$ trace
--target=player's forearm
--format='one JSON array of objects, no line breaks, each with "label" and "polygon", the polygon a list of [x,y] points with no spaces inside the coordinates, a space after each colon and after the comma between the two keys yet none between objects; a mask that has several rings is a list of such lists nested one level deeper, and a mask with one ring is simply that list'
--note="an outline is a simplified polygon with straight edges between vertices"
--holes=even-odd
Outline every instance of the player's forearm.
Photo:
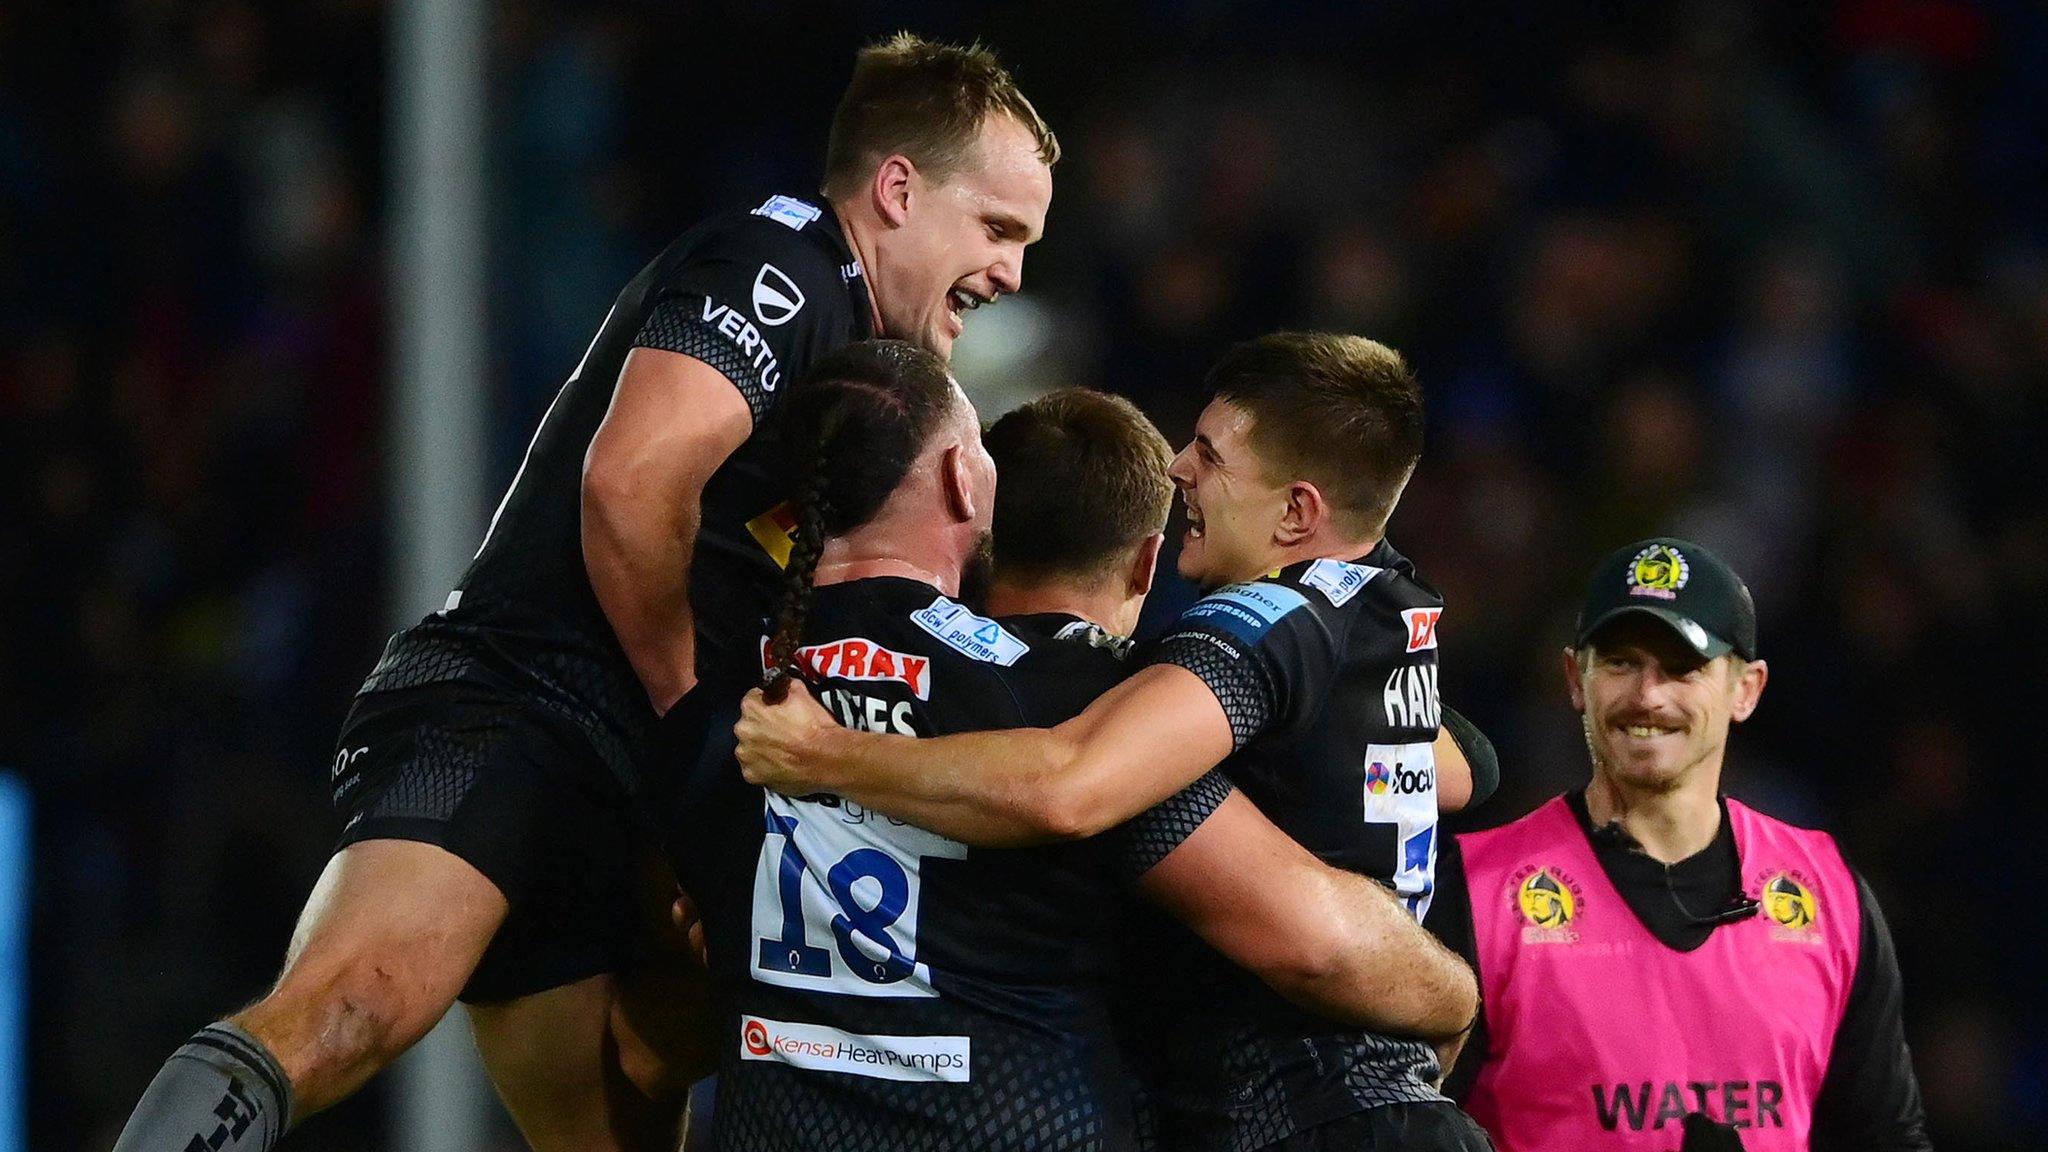
[{"label": "player's forearm", "polygon": [[1470,967],[1415,921],[1391,892],[1367,877],[1333,871],[1328,902],[1329,922],[1335,930],[1329,969],[1301,991],[1316,1002],[1290,997],[1315,1011],[1376,1031],[1440,1042],[1463,1033],[1478,1012],[1477,980]]},{"label": "player's forearm", "polygon": [[596,598],[656,711],[665,712],[695,685],[694,629],[688,593],[690,561],[701,511],[695,499],[662,513],[657,500],[643,499],[629,487],[610,487],[585,483],[581,534],[585,564]]},{"label": "player's forearm", "polygon": [[1021,729],[921,738],[833,729],[791,753],[802,775],[823,789],[874,810],[966,844],[984,847],[1024,846],[1088,835],[1095,832],[1063,805],[1049,802],[1044,782],[1058,775],[1068,752],[1049,729]]}]

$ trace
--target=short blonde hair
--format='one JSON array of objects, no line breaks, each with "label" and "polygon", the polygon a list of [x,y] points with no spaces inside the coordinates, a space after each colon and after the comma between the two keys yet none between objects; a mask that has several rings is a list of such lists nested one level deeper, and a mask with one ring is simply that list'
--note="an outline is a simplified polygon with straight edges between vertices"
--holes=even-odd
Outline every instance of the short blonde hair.
[{"label": "short blonde hair", "polygon": [[1049,168],[1060,159],[1059,141],[991,51],[978,43],[965,47],[926,41],[909,32],[901,32],[859,51],[851,81],[834,114],[828,145],[823,192],[833,198],[852,194],[887,155],[904,154],[934,184],[943,184],[972,160],[981,129],[991,115],[1010,115],[1035,135],[1039,157]]}]

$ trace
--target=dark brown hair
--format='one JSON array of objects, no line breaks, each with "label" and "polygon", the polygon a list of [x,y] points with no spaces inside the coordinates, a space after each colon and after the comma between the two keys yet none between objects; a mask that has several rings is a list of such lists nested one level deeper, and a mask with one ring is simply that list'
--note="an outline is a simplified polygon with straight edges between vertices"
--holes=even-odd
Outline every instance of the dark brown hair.
[{"label": "dark brown hair", "polygon": [[825,538],[850,532],[871,520],[901,482],[955,403],[955,391],[944,363],[933,353],[904,341],[878,340],[854,343],[818,361],[794,385],[778,416],[781,435],[799,476],[794,504],[796,527],[775,631],[769,645],[769,691],[778,700],[787,677],[801,677],[796,658],[808,610],[816,567]]},{"label": "dark brown hair", "polygon": [[1057,139],[991,51],[978,44],[966,47],[929,42],[904,31],[859,51],[851,81],[834,114],[829,137],[823,190],[828,197],[851,195],[885,157],[899,153],[909,158],[932,184],[942,184],[972,160],[982,127],[991,115],[1011,115],[1035,135],[1040,159],[1051,167],[1061,156]]},{"label": "dark brown hair", "polygon": [[1210,372],[1206,383],[1215,397],[1229,401],[1253,416],[1250,439],[1271,480],[1309,480],[1362,531],[1382,531],[1421,455],[1424,429],[1423,397],[1419,383],[1401,356],[1389,347],[1362,337],[1341,334],[1282,332],[1235,345]]},{"label": "dark brown hair", "polygon": [[1160,432],[1134,404],[1120,397],[1078,388],[1054,392],[1004,415],[983,437],[999,472],[993,527],[996,575],[1003,578],[1093,577],[1124,561],[1133,547],[1165,527],[1174,490],[1166,472],[1173,454]]}]

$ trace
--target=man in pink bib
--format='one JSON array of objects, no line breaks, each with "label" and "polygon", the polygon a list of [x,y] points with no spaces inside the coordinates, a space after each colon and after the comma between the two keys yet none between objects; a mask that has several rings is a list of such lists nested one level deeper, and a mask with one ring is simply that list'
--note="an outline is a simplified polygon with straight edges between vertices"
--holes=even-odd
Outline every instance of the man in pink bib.
[{"label": "man in pink bib", "polygon": [[1440,857],[1437,901],[1428,924],[1475,964],[1482,988],[1483,1017],[1447,1087],[1505,1152],[1748,1148],[1752,1152],[1928,1149],[1921,1099],[1902,1032],[1900,978],[1890,936],[1870,891],[1826,833],[1790,826],[1719,794],[1728,730],[1755,710],[1768,676],[1757,651],[1754,602],[1738,577],[1703,547],[1662,537],[1617,550],[1597,567],[1564,662],[1571,704],[1582,716],[1593,780],[1501,828],[1456,837]]}]

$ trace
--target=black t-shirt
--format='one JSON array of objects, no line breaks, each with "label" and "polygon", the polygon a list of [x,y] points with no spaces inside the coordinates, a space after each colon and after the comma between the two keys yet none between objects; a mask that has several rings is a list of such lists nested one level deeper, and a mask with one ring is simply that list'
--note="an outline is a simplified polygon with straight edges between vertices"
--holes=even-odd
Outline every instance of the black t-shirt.
[{"label": "black t-shirt", "polygon": [[[1109,960],[1107,936],[1131,884],[1190,834],[1231,790],[1216,774],[1111,834],[1072,844],[1005,850],[972,848],[828,795],[793,798],[746,786],[729,764],[683,810],[678,865],[705,914],[714,975],[738,1018],[722,1063],[716,1107],[718,1147],[743,1152],[828,1148],[873,1152],[973,1145],[989,1149],[1128,1149],[1133,1139],[1129,1101],[1102,991]],[[824,706],[848,727],[918,736],[1058,723],[1074,714],[1125,674],[1118,647],[1090,625],[1058,615],[986,620],[920,582],[884,577],[820,587],[807,616],[801,657]]]},{"label": "black t-shirt", "polygon": [[788,557],[790,525],[782,507],[790,494],[774,412],[791,385],[817,358],[871,334],[872,316],[865,282],[832,211],[821,202],[776,195],[754,210],[716,215],[674,241],[627,285],[544,417],[467,570],[444,608],[394,636],[362,692],[449,680],[486,682],[534,700],[574,721],[626,787],[636,790],[656,716],[590,586],[581,544],[581,477],[587,448],[604,418],[630,350],[643,346],[686,354],[718,370],[739,390],[753,412],[755,432],[708,480],[690,576],[700,671],[751,658],[745,650],[774,599],[780,565]]},{"label": "black t-shirt", "polygon": [[[1231,723],[1238,746],[1220,769],[1280,827],[1326,862],[1389,883],[1419,918],[1432,898],[1437,817],[1433,743],[1440,721],[1435,630],[1443,602],[1384,541],[1357,562],[1319,560],[1293,565],[1263,579],[1220,589],[1187,609],[1161,642],[1152,659],[1189,669],[1213,689]],[[1429,1045],[1344,1027],[1292,1005],[1176,924],[1152,915],[1125,949],[1118,1015],[1134,1059],[1159,1103],[1163,1146],[1176,1149],[1261,1148],[1295,1132],[1378,1104],[1443,1100],[1430,1086],[1438,1069]]]},{"label": "black t-shirt", "polygon": [[[1932,1147],[1925,1133],[1924,1108],[1902,1029],[1902,982],[1890,933],[1866,880],[1852,869],[1860,901],[1859,962],[1815,1106],[1810,1142],[1815,1151],[1925,1152]],[[1639,922],[1668,948],[1687,953],[1705,944],[1715,927],[1710,920],[1742,899],[1739,857],[1724,802],[1719,832],[1707,848],[1669,866],[1646,854],[1619,826],[1594,829],[1582,792],[1572,792],[1566,799],[1605,873]],[[1440,860],[1440,896],[1425,924],[1476,968],[1478,963],[1470,900],[1456,838],[1446,843]],[[1484,1010],[1445,1086],[1454,1098],[1463,1099],[1475,1083],[1487,1045]]]}]

